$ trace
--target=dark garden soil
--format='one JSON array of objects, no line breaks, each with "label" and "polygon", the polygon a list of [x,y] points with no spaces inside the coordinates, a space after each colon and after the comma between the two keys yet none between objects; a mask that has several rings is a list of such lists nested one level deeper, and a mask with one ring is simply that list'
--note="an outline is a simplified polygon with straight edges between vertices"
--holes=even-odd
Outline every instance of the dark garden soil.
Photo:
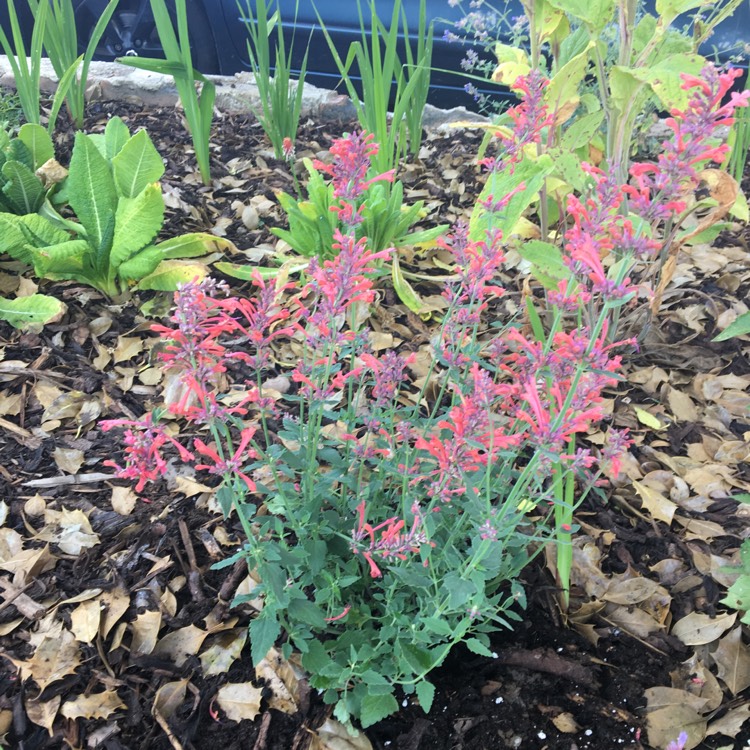
[{"label": "dark garden soil", "polygon": [[[247,649],[228,668],[208,676],[195,628],[215,634],[247,626],[253,609],[229,606],[246,573],[241,566],[213,571],[212,564],[232,554],[241,537],[239,524],[216,513],[206,488],[193,481],[162,483],[128,506],[124,482],[111,479],[103,461],[122,454],[116,435],[99,430],[97,419],[141,415],[157,403],[160,387],[154,372],[148,321],[135,305],[154,296],[112,302],[73,282],[41,285],[69,305],[64,319],[38,333],[20,333],[0,323],[0,498],[10,508],[4,524],[25,539],[22,553],[0,548],[0,560],[23,559],[24,585],[14,589],[13,565],[0,567],[0,734],[2,747],[24,750],[47,748],[282,750],[366,748],[344,738],[326,740],[327,707],[289,668],[274,679],[256,677]],[[717,639],[690,646],[671,632],[673,624],[692,613],[716,616],[728,582],[719,570],[747,535],[748,516],[730,494],[750,489],[747,353],[744,342],[710,343],[731,313],[741,312],[750,284],[747,227],[738,226],[709,248],[699,247],[682,257],[661,311],[626,364],[627,381],[611,397],[614,424],[630,427],[637,439],[623,479],[608,491],[609,502],[591,498],[578,512],[589,568],[578,567],[570,619],[563,616],[543,555],[524,574],[529,603],[515,629],[494,638],[492,659],[458,649],[434,676],[438,691],[427,716],[411,697],[403,696],[402,711],[365,732],[373,748],[399,750],[583,749],[647,748],[648,690],[662,685],[698,694],[717,681],[706,676]],[[214,124],[214,186],[204,189],[194,171],[190,142],[177,113],[98,105],[89,109],[88,130],[101,130],[109,114],[120,114],[132,128],[145,125],[168,165],[163,185],[169,209],[163,237],[186,231],[211,231],[236,243],[229,261],[260,264],[276,242],[268,228],[285,224],[273,191],[294,191],[287,163],[274,159],[259,127],[249,118],[224,116]],[[429,136],[419,157],[401,171],[408,201],[425,200],[429,223],[450,222],[468,214],[483,180],[474,160],[482,134],[454,130]],[[705,736],[700,748],[745,748],[750,741],[747,687],[720,669],[719,700],[703,719],[730,727]],[[430,338],[430,324],[407,312],[387,292],[372,325],[416,346]],[[261,710],[255,720],[232,721],[215,703],[222,684],[252,682],[265,688]],[[82,510],[96,539],[75,554],[60,547],[63,520],[51,535],[48,511]],[[161,610],[160,640],[179,631],[185,643],[132,656],[132,622]],[[661,599],[635,600],[591,593],[596,579],[658,582]],[[321,155],[345,128],[307,123],[297,143],[297,157]],[[81,634],[85,601],[97,602],[92,637],[70,643],[69,629]],[[420,276],[424,296],[440,292],[423,280],[432,271],[424,257],[405,257],[405,267]],[[46,660],[33,655],[43,633],[60,641]],[[67,165],[72,133],[60,131],[57,159]],[[13,291],[13,266],[7,263],[0,275],[0,293]],[[506,283],[512,295],[523,286],[519,269],[510,268]],[[168,309],[168,301],[154,300],[151,316]],[[177,697],[165,695],[164,685],[182,685]],[[651,415],[658,427],[638,416],[635,406]],[[738,659],[750,659],[740,638]],[[671,510],[677,519],[670,525],[662,516]],[[229,280],[239,294],[244,283]],[[674,739],[682,728],[675,718]]]}]

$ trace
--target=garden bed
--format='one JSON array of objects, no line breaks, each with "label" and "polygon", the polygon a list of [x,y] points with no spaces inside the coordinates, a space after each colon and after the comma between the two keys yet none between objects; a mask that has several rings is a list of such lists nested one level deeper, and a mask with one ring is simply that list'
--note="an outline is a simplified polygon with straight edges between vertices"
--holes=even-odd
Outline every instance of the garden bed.
[{"label": "garden bed", "polygon": [[[749,743],[750,652],[722,600],[750,514],[729,495],[750,490],[747,408],[750,366],[744,341],[710,342],[743,307],[750,276],[747,225],[707,245],[697,245],[682,252],[661,311],[624,365],[625,380],[608,394],[614,426],[630,428],[636,442],[606,503],[591,496],[575,515],[589,543],[574,566],[572,616],[564,617],[542,555],[523,574],[529,602],[514,630],[494,637],[492,658],[457,649],[433,678],[438,691],[427,716],[410,696],[402,696],[402,711],[368,729],[366,739],[327,738],[327,707],[287,663],[257,676],[246,649],[222,669],[220,651],[238,654],[253,608],[229,606],[244,578],[242,565],[219,571],[210,566],[233,553],[241,538],[235,519],[223,520],[207,488],[191,477],[174,476],[138,500],[102,463],[121,452],[115,437],[98,429],[96,419],[139,416],[153,406],[159,392],[149,322],[130,300],[111,304],[97,292],[73,283],[45,283],[42,290],[67,302],[67,316],[36,334],[0,327],[0,448],[1,498],[10,509],[5,525],[22,535],[29,581],[20,593],[6,588],[0,613],[0,729],[11,748],[101,747],[113,750],[222,747],[261,750],[352,747],[407,750],[507,748],[556,749],[649,748],[648,738],[676,737],[687,723],[703,722],[708,731],[701,748],[743,748]],[[88,131],[102,130],[110,113],[122,116],[132,131],[145,126],[168,166],[162,183],[169,211],[163,237],[187,231],[208,231],[232,241],[238,249],[227,261],[263,265],[276,241],[268,229],[285,223],[273,192],[295,190],[287,163],[274,159],[258,125],[246,116],[224,115],[213,124],[213,185],[204,188],[194,168],[188,135],[178,124],[174,111],[94,104],[88,111]],[[418,157],[400,171],[408,202],[425,200],[430,225],[469,217],[484,179],[474,162],[482,134],[457,129],[428,136]],[[434,324],[408,311],[385,286],[371,322],[376,331],[417,351],[434,334]],[[222,684],[249,682],[264,689],[258,717],[234,722],[214,700]],[[296,158],[321,156],[350,124],[320,126],[308,121],[296,143]],[[425,298],[440,292],[424,278],[438,270],[414,253],[401,260]],[[525,266],[512,256],[503,278],[510,306],[521,297]],[[158,638],[157,648],[134,658],[129,650],[135,621],[141,638]],[[690,614],[704,615],[705,637],[671,629]],[[651,593],[640,598],[610,589],[608,581],[640,581]],[[59,161],[68,163],[73,134],[61,126],[56,141]],[[44,637],[57,645],[46,660],[31,655]],[[83,511],[91,527],[61,515],[62,509]],[[161,612],[161,629],[148,630],[150,612]],[[156,302],[150,310],[167,312],[169,302]],[[2,284],[12,286],[12,274],[2,274]],[[229,281],[242,294],[242,282]]]}]

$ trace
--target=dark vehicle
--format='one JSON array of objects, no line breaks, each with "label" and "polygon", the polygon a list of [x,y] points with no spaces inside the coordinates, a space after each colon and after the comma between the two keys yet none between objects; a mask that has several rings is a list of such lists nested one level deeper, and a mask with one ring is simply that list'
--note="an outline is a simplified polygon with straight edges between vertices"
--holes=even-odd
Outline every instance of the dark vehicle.
[{"label": "dark vehicle", "polygon": [[[288,46],[294,29],[295,62],[299,65],[309,40],[310,46],[307,81],[325,88],[336,88],[340,78],[318,20],[316,8],[343,58],[351,42],[361,38],[357,0],[279,0]],[[235,0],[186,0],[195,67],[202,72],[229,75],[248,69],[246,18]],[[464,13],[444,0],[426,0],[427,18],[434,21],[433,71],[429,101],[441,107],[471,105],[472,99],[463,89],[468,79],[461,72],[461,63],[469,47],[459,42],[448,42],[450,32],[456,31],[452,23],[461,19]],[[110,60],[127,54],[158,58],[161,51],[149,0],[121,0],[97,50],[95,59]],[[720,60],[726,59],[728,49],[735,52],[744,44],[750,44],[750,0],[741,4],[733,16],[720,25],[702,52],[708,56],[716,51]],[[73,0],[80,39],[85,40],[106,6],[108,0]],[[403,0],[409,33],[415,33],[419,22],[419,0]],[[378,15],[386,24],[390,21],[394,0],[375,0]],[[24,0],[15,0],[24,28],[30,28],[30,14]],[[507,5],[509,17],[523,14],[520,2],[513,0]],[[366,0],[361,0],[365,20],[369,22],[369,9]],[[0,22],[7,29],[7,11],[0,11]],[[506,8],[504,0],[498,0],[497,7]],[[500,91],[488,84],[484,91]]]}]

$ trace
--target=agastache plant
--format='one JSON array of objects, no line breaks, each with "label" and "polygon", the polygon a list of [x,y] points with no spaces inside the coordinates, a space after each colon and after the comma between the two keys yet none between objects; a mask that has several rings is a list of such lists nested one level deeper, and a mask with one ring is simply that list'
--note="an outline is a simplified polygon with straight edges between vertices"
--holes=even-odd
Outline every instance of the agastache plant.
[{"label": "agastache plant", "polygon": [[[364,319],[375,297],[375,270],[391,251],[372,249],[366,237],[356,235],[358,209],[350,210],[371,182],[358,161],[372,145],[364,135],[339,147],[345,168],[334,174],[346,231],[337,230],[333,257],[309,264],[306,283],[273,283],[255,275],[251,299],[224,298],[222,289],[209,279],[184,286],[176,295],[171,325],[154,329],[170,341],[163,363],[178,374],[184,390],[160,411],[135,421],[110,420],[103,427],[127,427],[123,478],[139,478],[139,489],[168,470],[167,448],[217,484],[216,496],[225,514],[235,513],[245,535],[242,549],[218,567],[243,559],[260,586],[253,593],[264,605],[250,624],[253,662],[259,662],[284,632],[283,655],[299,650],[313,686],[343,722],[356,719],[366,726],[397,710],[395,687],[415,696],[428,712],[435,692],[427,676],[460,641],[477,653],[490,655],[490,633],[511,625],[525,599],[518,575],[549,540],[570,533],[576,476],[588,485],[597,481],[601,469],[615,470],[628,436],[612,431],[601,457],[574,442],[602,420],[604,390],[615,385],[620,362],[609,339],[609,315],[622,298],[601,285],[596,264],[577,246],[584,240],[572,234],[565,247],[572,275],[546,329],[530,305],[529,320],[487,326],[495,301],[505,293],[500,282],[506,239],[496,226],[478,240],[460,224],[443,245],[454,254],[456,272],[444,291],[448,310],[431,344],[432,366],[418,381],[410,353],[373,352]],[[291,387],[285,395],[271,387],[283,359],[275,349],[282,344],[297,360],[287,366]],[[570,314],[571,299],[607,298],[589,320]],[[535,137],[518,116],[517,155]],[[484,210],[501,211],[509,205],[508,196],[496,195]],[[184,422],[197,434],[189,442],[172,431]],[[614,282],[626,285],[624,267]]]}]

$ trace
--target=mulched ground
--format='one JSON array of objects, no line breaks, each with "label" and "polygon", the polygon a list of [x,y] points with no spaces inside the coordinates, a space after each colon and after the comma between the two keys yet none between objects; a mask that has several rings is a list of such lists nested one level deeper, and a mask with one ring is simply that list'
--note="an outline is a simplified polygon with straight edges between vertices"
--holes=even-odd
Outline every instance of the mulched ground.
[{"label": "mulched ground", "polygon": [[[131,623],[146,612],[162,609],[161,637],[189,626],[205,627],[205,617],[237,629],[248,625],[250,609],[229,607],[243,576],[242,566],[216,571],[210,565],[232,553],[240,529],[214,512],[199,489],[158,487],[126,513],[112,510],[113,488],[123,481],[84,481],[98,472],[111,473],[101,462],[120,453],[116,436],[99,431],[95,419],[143,414],[159,395],[157,386],[141,375],[149,366],[149,350],[131,342],[149,337],[147,322],[134,304],[112,305],[96,293],[74,284],[43,284],[43,291],[63,298],[70,308],[64,320],[38,333],[20,333],[0,323],[0,498],[10,508],[6,525],[30,540],[28,549],[43,549],[44,541],[31,539],[42,528],[44,508],[84,510],[99,543],[73,556],[52,545],[56,565],[33,576],[23,592],[43,629],[51,612],[68,627],[84,592],[126,592],[120,623]],[[404,695],[401,712],[366,731],[373,748],[400,750],[579,749],[646,748],[644,691],[655,686],[675,686],[694,650],[665,629],[643,636],[627,626],[622,612],[599,612],[576,628],[560,614],[552,580],[541,557],[523,574],[530,600],[520,625],[492,641],[496,659],[457,650],[434,676],[438,691],[429,715]],[[198,655],[188,655],[180,665],[162,655],[131,656],[126,625],[79,645],[80,665],[40,689],[15,667],[34,651],[34,620],[5,594],[0,610],[0,736],[6,732],[5,746],[25,750],[59,748],[277,750],[360,747],[326,740],[316,731],[327,718],[326,708],[302,681],[294,684],[295,712],[269,708],[276,694],[273,681],[265,680],[263,709],[255,721],[230,721],[214,704],[221,684],[257,680],[247,653],[224,673],[206,677]],[[658,434],[637,423],[627,405],[657,406],[657,417],[676,409],[665,389],[721,374],[741,377],[750,373],[746,350],[738,342],[710,343],[718,314],[744,300],[748,287],[746,227],[716,243],[730,248],[729,261],[717,264],[692,259],[693,274],[665,298],[664,311],[626,367],[638,376],[612,395],[616,423],[642,430],[629,471],[643,474],[664,469],[666,458],[682,456],[686,446],[716,433],[700,403],[694,419],[667,419]],[[145,125],[168,165],[163,184],[170,210],[164,236],[187,231],[212,231],[233,241],[238,249],[232,262],[258,262],[274,240],[268,228],[284,224],[273,191],[294,191],[287,164],[273,158],[258,126],[249,118],[223,117],[214,124],[214,186],[205,189],[194,175],[189,140],[174,113],[97,105],[89,110],[88,129],[101,129],[109,113],[121,114],[132,129]],[[656,563],[674,560],[674,587],[659,573],[670,594],[668,625],[693,611],[715,615],[725,591],[706,570],[696,569],[695,540],[682,526],[655,521],[630,486],[622,484],[607,503],[590,498],[576,516],[598,550],[602,574],[653,577]],[[466,215],[481,187],[481,174],[472,163],[482,135],[457,131],[429,136],[419,158],[401,173],[409,201],[423,199],[430,211],[429,223],[449,222]],[[721,530],[700,543],[716,555],[732,555],[747,532],[747,519],[722,489],[683,513],[692,522],[715,523]],[[44,719],[38,706],[114,690],[123,705],[104,717]],[[297,157],[322,153],[344,129],[305,123],[297,145]],[[152,711],[160,687],[184,679],[188,690],[164,727]],[[416,338],[430,334],[424,322],[395,305],[389,315]],[[750,728],[730,740],[718,733],[706,738],[700,748],[744,747],[750,740]],[[750,424],[730,413],[722,424],[742,443]],[[68,473],[58,467],[65,450],[83,453],[83,464]],[[742,487],[749,477],[744,457],[732,464],[733,487]],[[68,163],[71,133],[62,131],[57,144],[59,161]],[[713,719],[747,701],[742,694],[727,696]],[[243,223],[249,205],[256,210],[260,221]],[[62,395],[65,408],[51,413],[51,401]],[[522,283],[512,272],[507,282],[512,290]]]}]

